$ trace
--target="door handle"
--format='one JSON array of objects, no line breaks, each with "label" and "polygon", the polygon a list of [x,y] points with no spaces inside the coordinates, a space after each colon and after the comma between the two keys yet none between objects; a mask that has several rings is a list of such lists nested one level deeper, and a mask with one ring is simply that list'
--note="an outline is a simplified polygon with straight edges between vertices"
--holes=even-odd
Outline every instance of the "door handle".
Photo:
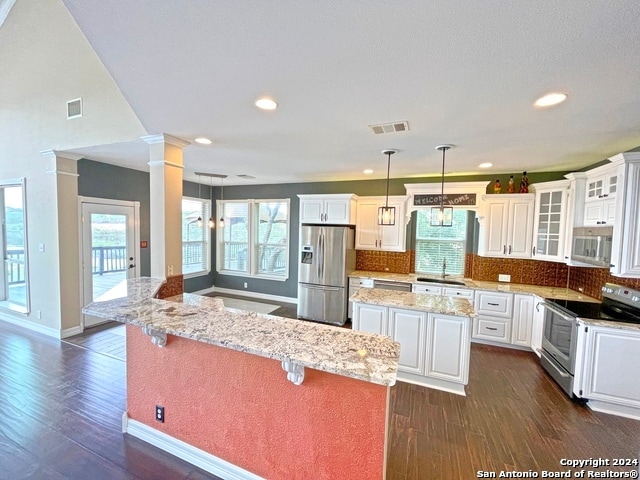
[{"label": "door handle", "polygon": [[506,245],[503,245],[503,254],[506,254]]},{"label": "door handle", "polygon": [[512,246],[510,245],[509,244],[508,253],[511,254],[512,250]]},{"label": "door handle", "polygon": [[135,268],[135,264],[131,264],[127,267],[130,269]]},{"label": "door handle", "polygon": [[498,303],[494,303],[488,302],[488,305],[495,306],[499,306],[499,305]]},{"label": "door handle", "polygon": [[532,249],[532,255],[535,256],[536,254],[536,249],[535,245]]}]

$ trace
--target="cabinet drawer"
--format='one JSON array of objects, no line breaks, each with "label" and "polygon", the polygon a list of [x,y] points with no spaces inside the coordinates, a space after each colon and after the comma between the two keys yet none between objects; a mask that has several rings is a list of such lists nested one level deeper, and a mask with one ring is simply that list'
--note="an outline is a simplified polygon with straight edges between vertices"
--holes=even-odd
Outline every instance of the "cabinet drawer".
[{"label": "cabinet drawer", "polygon": [[482,339],[506,343],[510,343],[510,321],[501,319],[499,318],[485,317],[480,316],[474,319],[473,338]]},{"label": "cabinet drawer", "polygon": [[443,295],[448,296],[458,297],[470,299],[468,300],[473,301],[474,297],[474,291],[471,289],[462,288],[458,288],[444,287],[443,290]]},{"label": "cabinet drawer", "polygon": [[374,284],[374,280],[371,278],[350,278],[349,281],[349,285],[355,287],[369,288],[373,288]]},{"label": "cabinet drawer", "polygon": [[508,318],[512,318],[513,294],[487,291],[476,291],[475,309],[479,315],[486,314],[493,316]]},{"label": "cabinet drawer", "polygon": [[441,295],[442,293],[442,287],[437,285],[412,284],[412,292],[417,293],[428,293],[432,294]]}]

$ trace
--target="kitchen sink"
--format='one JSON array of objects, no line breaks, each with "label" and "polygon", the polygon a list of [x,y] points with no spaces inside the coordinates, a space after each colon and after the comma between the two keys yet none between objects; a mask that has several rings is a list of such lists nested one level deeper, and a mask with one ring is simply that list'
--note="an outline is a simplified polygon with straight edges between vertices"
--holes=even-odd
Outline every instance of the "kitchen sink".
[{"label": "kitchen sink", "polygon": [[419,277],[418,276],[417,281],[421,282],[432,283],[440,284],[453,285],[466,286],[465,282],[454,280],[441,279],[424,277]]}]

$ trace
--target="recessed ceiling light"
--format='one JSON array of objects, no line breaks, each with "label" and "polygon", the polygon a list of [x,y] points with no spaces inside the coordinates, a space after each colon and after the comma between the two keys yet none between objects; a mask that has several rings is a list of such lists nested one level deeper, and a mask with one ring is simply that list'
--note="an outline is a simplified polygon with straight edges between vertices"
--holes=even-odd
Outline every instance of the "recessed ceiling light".
[{"label": "recessed ceiling light", "polygon": [[199,137],[195,139],[195,142],[205,145],[209,145],[213,142],[209,139],[204,137]]},{"label": "recessed ceiling light", "polygon": [[258,99],[255,103],[255,105],[259,108],[266,110],[274,110],[276,109],[278,105],[273,99],[265,97]]},{"label": "recessed ceiling light", "polygon": [[363,172],[364,174],[369,175],[373,173],[373,170],[371,169],[365,169]]},{"label": "recessed ceiling light", "polygon": [[554,92],[555,93],[550,93],[541,97],[535,101],[534,106],[540,108],[552,106],[558,104],[562,102],[567,99],[567,94]]},{"label": "recessed ceiling light", "polygon": [[485,162],[478,165],[479,168],[489,168],[493,166],[493,164],[489,162]]}]

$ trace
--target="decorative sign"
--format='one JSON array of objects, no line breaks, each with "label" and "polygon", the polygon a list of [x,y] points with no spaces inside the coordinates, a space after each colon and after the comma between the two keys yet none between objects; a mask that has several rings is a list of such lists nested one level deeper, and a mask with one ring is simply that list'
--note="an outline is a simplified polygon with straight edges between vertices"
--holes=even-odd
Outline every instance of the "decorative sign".
[{"label": "decorative sign", "polygon": [[[459,194],[444,194],[444,204],[448,206],[476,206],[476,194],[463,193]],[[441,194],[415,194],[413,197],[413,206],[439,206],[441,203]]]}]

